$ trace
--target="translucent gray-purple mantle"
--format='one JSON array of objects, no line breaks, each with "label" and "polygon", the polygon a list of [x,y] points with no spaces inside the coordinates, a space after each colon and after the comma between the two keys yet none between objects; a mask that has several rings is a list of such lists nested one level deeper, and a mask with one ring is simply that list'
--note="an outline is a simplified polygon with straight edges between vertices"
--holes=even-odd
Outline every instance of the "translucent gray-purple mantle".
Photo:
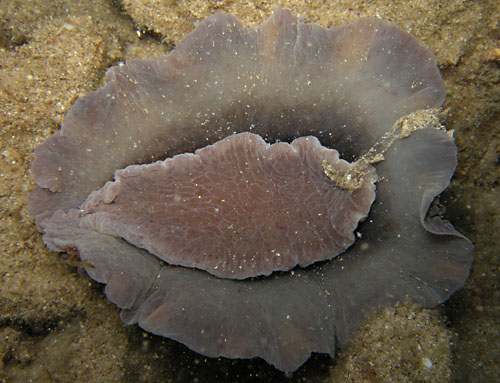
[{"label": "translucent gray-purple mantle", "polygon": [[325,28],[299,20],[286,10],[278,10],[257,29],[245,28],[234,16],[220,13],[205,20],[168,55],[153,60],[133,60],[107,70],[107,85],[74,102],[61,129],[36,149],[32,169],[37,186],[30,195],[29,207],[49,249],[79,254],[91,279],[106,284],[105,295],[121,309],[123,321],[178,341],[203,355],[236,358],[260,357],[284,372],[296,370],[314,352],[335,354],[336,345],[342,347],[370,311],[408,299],[432,307],[444,301],[466,282],[472,260],[472,243],[437,215],[440,209],[433,201],[448,185],[457,164],[454,140],[427,109],[439,108],[446,93],[432,53],[406,32],[379,19],[363,19],[346,26]]}]

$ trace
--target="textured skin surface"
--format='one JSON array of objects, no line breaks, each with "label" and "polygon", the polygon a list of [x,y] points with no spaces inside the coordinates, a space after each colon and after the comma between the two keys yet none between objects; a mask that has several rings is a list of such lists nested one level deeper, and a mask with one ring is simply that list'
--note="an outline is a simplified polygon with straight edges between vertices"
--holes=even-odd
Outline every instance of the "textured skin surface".
[{"label": "textured skin surface", "polygon": [[312,133],[327,147],[335,148],[344,160],[358,159],[389,131],[398,118],[419,109],[440,106],[445,91],[432,54],[408,34],[380,20],[368,19],[328,30],[297,20],[287,11],[279,10],[258,29],[245,29],[233,16],[221,14],[208,18],[170,54],[155,60],[135,60],[107,71],[108,85],[77,101],[68,114],[63,127],[36,150],[33,170],[38,187],[30,196],[30,208],[49,248],[59,251],[78,251],[81,259],[93,265],[86,270],[93,279],[106,284],[106,295],[122,309],[122,318],[128,323],[137,323],[147,331],[175,339],[204,355],[240,358],[259,356],[283,371],[296,370],[314,351],[334,355],[336,344],[343,346],[369,311],[407,299],[432,307],[442,302],[465,283],[471,263],[472,244],[440,218],[427,215],[433,199],[447,187],[456,165],[456,149],[451,137],[438,126],[422,124],[422,129],[395,141],[384,154],[385,160],[375,166],[382,181],[377,184],[377,196],[366,221],[357,229],[359,239],[346,252],[330,261],[243,281],[216,277],[203,271],[168,265],[153,255],[122,240],[90,229],[82,225],[80,206],[87,196],[111,180],[116,170],[135,164],[148,163],[200,148],[236,132],[255,131],[269,141],[288,140]]},{"label": "textured skin surface", "polygon": [[83,205],[81,226],[118,237],[146,250],[171,264],[198,268],[220,277],[241,279],[290,269],[298,264],[303,267],[322,260],[329,259],[346,250],[354,241],[354,231],[360,219],[366,217],[375,198],[374,183],[376,176],[372,166],[363,177],[363,185],[351,193],[336,184],[324,174],[321,161],[326,161],[342,175],[351,174],[356,166],[339,159],[336,150],[323,148],[315,137],[303,137],[288,143],[266,144],[259,135],[241,132],[191,154],[183,154],[167,160],[148,165],[136,165],[117,172],[114,181],[91,195]]}]

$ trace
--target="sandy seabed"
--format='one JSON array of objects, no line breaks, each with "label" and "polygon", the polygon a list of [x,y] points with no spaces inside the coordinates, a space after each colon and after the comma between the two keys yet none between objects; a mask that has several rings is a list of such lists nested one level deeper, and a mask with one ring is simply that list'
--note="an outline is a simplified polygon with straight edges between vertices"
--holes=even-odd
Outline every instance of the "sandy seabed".
[{"label": "sandy seabed", "polygon": [[[500,234],[500,197],[498,191],[500,170],[500,3],[494,0],[484,1],[309,1],[243,1],[79,0],[49,0],[9,1],[0,3],[0,382],[32,381],[37,382],[99,381],[148,382],[256,382],[492,382],[498,378],[500,362],[500,253],[498,249]],[[451,185],[441,198],[455,227],[474,241],[476,246],[473,270],[466,286],[441,307],[431,310],[408,304],[386,309],[363,326],[350,347],[342,351],[335,362],[326,356],[316,355],[294,374],[285,376],[260,360],[234,360],[205,358],[172,341],[145,333],[136,326],[125,327],[119,318],[119,310],[105,299],[101,286],[77,272],[78,260],[46,250],[26,210],[27,196],[33,185],[29,169],[35,147],[60,127],[66,113],[76,98],[102,85],[105,68],[133,57],[154,57],[167,52],[194,27],[197,21],[220,9],[234,13],[248,25],[258,25],[280,4],[307,19],[327,27],[347,23],[359,17],[374,16],[390,20],[416,36],[435,53],[448,91],[441,120],[454,133],[459,152],[459,164]]]}]

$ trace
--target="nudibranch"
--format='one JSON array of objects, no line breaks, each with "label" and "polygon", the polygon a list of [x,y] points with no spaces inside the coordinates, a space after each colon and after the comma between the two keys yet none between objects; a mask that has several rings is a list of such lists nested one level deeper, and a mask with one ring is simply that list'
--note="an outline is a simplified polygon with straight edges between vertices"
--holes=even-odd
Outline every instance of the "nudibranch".
[{"label": "nudibranch", "polygon": [[122,310],[122,319],[129,324],[138,323],[144,330],[176,340],[204,355],[237,358],[260,357],[282,371],[294,371],[314,352],[334,355],[337,345],[344,346],[369,311],[408,299],[430,307],[440,304],[465,283],[471,264],[472,243],[438,215],[433,200],[447,187],[458,163],[453,139],[427,109],[439,108],[446,93],[433,54],[405,31],[379,19],[361,19],[348,25],[326,29],[294,17],[288,10],[279,9],[257,29],[246,28],[232,15],[219,13],[204,20],[170,53],[156,59],[134,59],[106,71],[107,85],[75,101],[60,129],[36,149],[32,169],[37,187],[30,194],[29,209],[49,249],[78,253],[90,278],[105,284],[105,295]]}]

